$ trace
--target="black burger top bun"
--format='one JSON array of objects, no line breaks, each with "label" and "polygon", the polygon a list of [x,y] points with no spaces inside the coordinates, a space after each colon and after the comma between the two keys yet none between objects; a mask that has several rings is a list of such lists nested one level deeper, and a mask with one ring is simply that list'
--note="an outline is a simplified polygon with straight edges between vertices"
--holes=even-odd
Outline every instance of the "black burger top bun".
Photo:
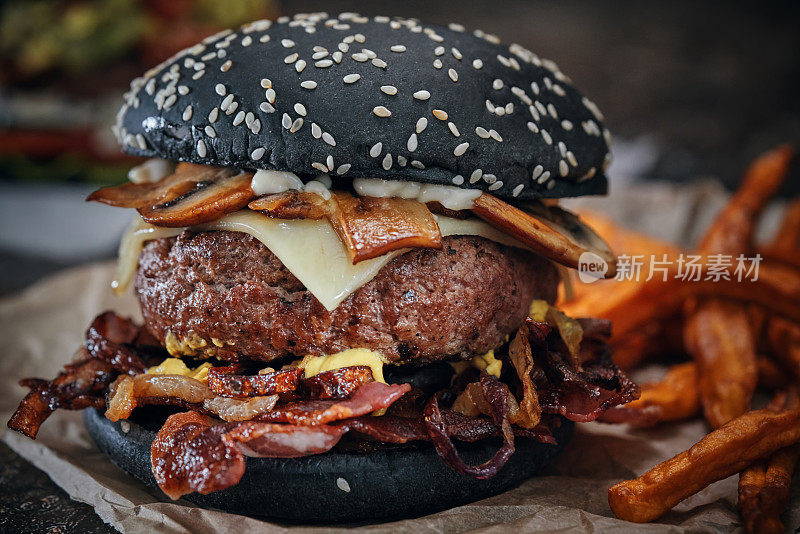
[{"label": "black burger top bun", "polygon": [[504,198],[528,199],[604,193],[608,184],[603,170],[609,161],[608,133],[594,104],[576,90],[555,65],[520,46],[501,44],[495,36],[452,24],[446,28],[398,18],[361,16],[349,13],[334,16],[315,14],[258,21],[211,36],[132,81],[114,131],[127,153],[212,165],[284,170],[303,175],[326,173],[347,182],[356,177],[378,177],[482,189]]}]

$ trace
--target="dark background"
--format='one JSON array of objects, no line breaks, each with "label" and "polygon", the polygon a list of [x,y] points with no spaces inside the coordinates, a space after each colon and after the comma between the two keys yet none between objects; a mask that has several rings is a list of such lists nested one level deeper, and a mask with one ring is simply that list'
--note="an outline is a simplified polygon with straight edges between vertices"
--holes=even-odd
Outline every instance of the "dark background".
[{"label": "dark background", "polygon": [[[763,150],[785,141],[800,142],[800,2],[669,2],[637,1],[603,2],[583,0],[553,2],[511,1],[419,1],[345,2],[287,0],[270,3],[269,9],[278,14],[323,10],[415,17],[430,23],[456,22],[499,35],[506,42],[516,42],[556,62],[581,90],[599,105],[619,146],[644,140],[658,148],[654,163],[641,171],[640,179],[688,181],[712,175],[731,187],[736,184],[747,163]],[[46,530],[91,531],[107,529],[87,506],[72,501],[44,475],[0,443],[0,531]],[[70,159],[67,171],[62,171],[64,158],[74,154],[10,153],[0,145],[0,185],[9,188],[30,188],[29,175],[37,175],[36,181],[65,180],[77,188],[73,201],[78,202],[89,186],[85,181],[117,181],[123,179],[130,162],[107,152]],[[0,77],[0,97],[51,95],[65,85],[70,98],[92,108],[96,99],[118,97],[130,77],[119,65],[109,65],[90,75],[94,83],[78,83],[51,75],[21,82]],[[55,270],[84,261],[113,256],[113,247],[78,258],[54,258],[45,251],[16,250],[0,247],[0,295],[11,292]],[[30,126],[9,121],[15,100],[0,100],[0,132],[11,135]],[[796,167],[783,195],[800,195],[800,176]],[[0,213],[2,232],[15,232],[16,217]],[[111,137],[106,124],[98,124],[94,136]],[[84,172],[101,166],[101,173]],[[1,196],[13,189],[0,189]],[[175,0],[183,6],[189,0]]]}]

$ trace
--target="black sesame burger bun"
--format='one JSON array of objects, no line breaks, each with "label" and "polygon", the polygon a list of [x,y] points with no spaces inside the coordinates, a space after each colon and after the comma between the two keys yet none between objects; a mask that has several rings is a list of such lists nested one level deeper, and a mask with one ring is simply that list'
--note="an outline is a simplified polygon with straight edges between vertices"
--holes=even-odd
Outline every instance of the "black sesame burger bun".
[{"label": "black sesame burger bun", "polygon": [[355,177],[376,177],[483,189],[499,197],[520,199],[553,198],[605,193],[608,184],[603,170],[608,160],[608,135],[597,108],[576,90],[556,66],[518,45],[509,46],[480,31],[470,32],[455,24],[445,28],[398,18],[316,14],[249,23],[234,31],[228,29],[182,52],[132,82],[114,130],[126,153],[211,165],[284,170],[303,175],[326,173],[348,184]]}]

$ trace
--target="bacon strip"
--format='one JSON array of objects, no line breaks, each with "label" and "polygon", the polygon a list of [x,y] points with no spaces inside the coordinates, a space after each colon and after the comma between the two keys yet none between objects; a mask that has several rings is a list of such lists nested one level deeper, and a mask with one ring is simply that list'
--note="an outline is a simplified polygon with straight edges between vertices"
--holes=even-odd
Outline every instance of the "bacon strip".
[{"label": "bacon strip", "polygon": [[341,399],[349,397],[353,392],[365,383],[373,381],[373,377],[371,369],[367,366],[352,366],[319,373],[313,377],[301,379],[303,387],[309,394],[310,398],[315,399]]},{"label": "bacon strip", "polygon": [[137,326],[130,320],[122,317],[111,311],[106,311],[95,318],[86,333],[86,346],[90,354],[95,358],[109,362],[118,372],[134,375],[142,373],[146,370],[147,366],[140,355],[136,351],[131,344],[135,342],[143,329]]},{"label": "bacon strip", "polygon": [[241,367],[235,366],[227,367],[214,367],[208,370],[208,387],[214,393],[222,397],[241,398],[246,398],[258,395],[271,395],[293,391],[298,387],[299,381],[303,373],[303,369],[288,369],[270,373],[254,375],[240,375]]}]

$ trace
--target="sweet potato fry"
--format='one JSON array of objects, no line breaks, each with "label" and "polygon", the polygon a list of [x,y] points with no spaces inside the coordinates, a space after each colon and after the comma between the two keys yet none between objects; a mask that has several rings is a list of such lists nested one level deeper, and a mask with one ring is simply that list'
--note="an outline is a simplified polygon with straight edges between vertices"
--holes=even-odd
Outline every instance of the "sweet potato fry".
[{"label": "sweet potato fry", "polygon": [[783,218],[781,226],[770,244],[770,248],[781,251],[796,251],[800,250],[800,199],[795,199],[786,209]]},{"label": "sweet potato fry", "polygon": [[790,384],[791,377],[784,367],[771,358],[764,356],[759,356],[757,361],[758,377],[758,384],[760,387],[772,390],[778,390],[786,387]]},{"label": "sweet potato fry", "polygon": [[695,416],[700,410],[700,395],[699,395],[697,366],[694,361],[672,366],[661,381],[640,384],[641,394],[639,398],[627,404],[613,408],[605,413],[601,420],[609,422],[627,422],[635,426],[652,426],[661,422],[680,420]]},{"label": "sweet potato fry", "polygon": [[638,478],[618,483],[610,488],[608,494],[609,505],[618,518],[635,522],[648,522],[658,518],[680,502],[712,483],[741,471],[756,461],[800,441],[800,410],[786,410],[778,412],[766,409],[746,413],[709,434],[688,450],[656,466]]},{"label": "sweet potato fry", "polygon": [[[767,459],[758,461],[741,473],[738,488],[738,507],[749,533],[783,533],[786,529],[779,518],[786,508],[790,495],[792,474],[800,457],[800,446],[795,444],[779,450]],[[797,409],[800,405],[796,389],[783,394],[779,394],[767,408],[772,410],[787,409]]]},{"label": "sweet potato fry", "polygon": [[771,355],[778,361],[782,363],[795,377],[800,378],[800,325],[780,317],[772,317],[767,324],[766,333],[767,345]]}]

